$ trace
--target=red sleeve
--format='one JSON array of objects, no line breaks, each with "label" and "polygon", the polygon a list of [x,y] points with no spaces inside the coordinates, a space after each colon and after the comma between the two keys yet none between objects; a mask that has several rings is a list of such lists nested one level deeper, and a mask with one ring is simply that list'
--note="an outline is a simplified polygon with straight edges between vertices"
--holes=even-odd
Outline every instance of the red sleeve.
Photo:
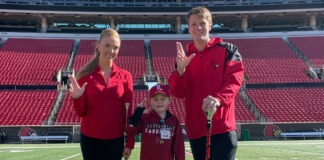
[{"label": "red sleeve", "polygon": [[173,149],[172,147],[174,154],[175,160],[185,160],[185,153],[184,140],[182,132],[182,129],[180,125],[179,121],[177,121],[177,126],[175,130],[174,142],[173,143]]},{"label": "red sleeve", "polygon": [[232,55],[236,57],[236,59],[235,61],[231,60],[228,60],[226,64],[224,78],[224,83],[222,89],[217,93],[213,96],[219,100],[222,106],[227,106],[228,104],[233,102],[235,97],[239,90],[241,86],[243,78],[244,73],[244,69],[243,64],[241,60],[241,58],[237,58],[239,55],[240,57],[239,53]]},{"label": "red sleeve", "polygon": [[126,145],[125,147],[129,149],[134,149],[135,140],[135,136],[127,136],[127,140]]},{"label": "red sleeve", "polygon": [[[84,117],[86,115],[87,107],[87,96],[86,94],[87,86],[84,92],[81,97],[80,97],[77,99],[73,99],[73,104],[75,111],[79,117]],[[78,80],[79,87],[80,86],[81,86],[86,82],[84,78],[82,78]]]},{"label": "red sleeve", "polygon": [[128,126],[126,130],[126,134],[129,136],[135,136],[137,133],[137,128],[136,127]]},{"label": "red sleeve", "polygon": [[132,127],[129,125],[126,130],[127,135],[134,136],[135,136],[140,133],[142,132],[143,128],[143,122],[142,118],[141,118],[137,126]]},{"label": "red sleeve", "polygon": [[185,73],[180,77],[177,72],[176,70],[175,72],[171,74],[168,80],[169,87],[172,95],[178,98],[184,98],[185,96],[185,88],[183,84]]},{"label": "red sleeve", "polygon": [[[132,113],[132,108],[133,92],[133,82],[131,74],[128,72],[126,72],[125,77],[126,81],[124,83],[124,91],[123,100],[123,104],[128,103],[130,104],[128,110],[128,119],[129,121],[129,117],[132,115],[131,111]],[[127,114],[125,113],[125,111],[123,115]],[[125,119],[124,120],[125,122]]]},{"label": "red sleeve", "polygon": [[[129,122],[129,118],[132,114],[132,107],[133,89],[133,82],[131,74],[129,72],[125,72],[124,92],[123,99],[123,107],[124,107],[123,111],[123,115],[125,115],[126,115],[125,110],[126,110],[125,103],[129,103],[130,104],[128,110],[127,120],[127,125]],[[126,148],[132,149],[134,148],[135,140],[135,135],[128,135],[127,138]],[[126,121],[125,116],[123,116],[123,122],[125,122]],[[124,126],[125,128],[128,126]],[[126,130],[125,131],[126,133]]]},{"label": "red sleeve", "polygon": [[135,140],[135,136],[140,133],[141,133],[143,124],[142,119],[141,119],[137,126],[134,127],[128,126],[126,130],[126,133],[128,137],[126,145],[126,148],[132,149],[134,148]]}]

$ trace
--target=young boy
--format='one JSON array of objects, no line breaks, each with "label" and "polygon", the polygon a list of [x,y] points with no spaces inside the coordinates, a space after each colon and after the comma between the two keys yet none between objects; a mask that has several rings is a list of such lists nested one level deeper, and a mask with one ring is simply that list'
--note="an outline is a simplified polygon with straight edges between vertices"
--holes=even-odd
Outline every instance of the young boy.
[{"label": "young boy", "polygon": [[179,120],[168,111],[167,108],[171,100],[169,91],[167,87],[163,85],[154,85],[150,90],[150,101],[151,109],[147,114],[142,115],[145,109],[145,100],[137,107],[133,115],[130,119],[130,126],[126,129],[126,133],[131,136],[141,133],[141,148],[140,159],[143,160],[185,160],[184,141],[182,133],[182,129],[180,125]]}]

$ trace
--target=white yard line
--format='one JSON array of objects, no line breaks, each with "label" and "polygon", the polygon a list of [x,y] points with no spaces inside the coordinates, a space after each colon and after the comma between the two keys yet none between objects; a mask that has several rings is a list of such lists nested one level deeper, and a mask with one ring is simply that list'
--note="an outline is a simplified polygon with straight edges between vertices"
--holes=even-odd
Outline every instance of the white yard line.
[{"label": "white yard line", "polygon": [[295,150],[282,149],[276,148],[268,148],[270,149],[284,151],[288,152],[292,152],[306,154],[322,155],[324,155],[323,153],[309,152],[307,152]]},{"label": "white yard line", "polygon": [[80,153],[73,155],[62,159],[60,160],[65,160],[78,156],[82,154]]}]

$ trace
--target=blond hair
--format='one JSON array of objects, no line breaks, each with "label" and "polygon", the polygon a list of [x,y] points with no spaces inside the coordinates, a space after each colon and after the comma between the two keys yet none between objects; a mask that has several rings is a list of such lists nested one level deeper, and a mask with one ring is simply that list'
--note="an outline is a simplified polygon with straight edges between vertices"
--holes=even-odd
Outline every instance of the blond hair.
[{"label": "blond hair", "polygon": [[199,6],[199,7],[192,8],[188,13],[187,16],[188,14],[188,21],[191,15],[195,15],[201,18],[206,19],[211,25],[212,23],[212,16],[210,12],[207,8]]},{"label": "blond hair", "polygon": [[[98,64],[99,64],[99,61],[100,53],[97,47],[96,46],[94,53],[94,58],[87,63],[77,74],[76,78],[79,79],[93,72]],[[100,37],[97,43],[100,43],[102,38],[105,37],[114,37],[120,39],[119,35],[117,31],[113,29],[106,29],[101,31]]]}]

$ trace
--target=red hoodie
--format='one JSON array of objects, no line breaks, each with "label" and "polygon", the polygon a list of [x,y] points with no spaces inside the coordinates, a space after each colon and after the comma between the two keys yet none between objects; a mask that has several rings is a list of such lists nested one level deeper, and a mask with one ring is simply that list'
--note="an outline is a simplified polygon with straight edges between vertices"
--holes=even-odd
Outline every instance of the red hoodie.
[{"label": "red hoodie", "polygon": [[[124,133],[125,127],[125,103],[130,103],[128,111],[128,116],[132,115],[131,110],[132,105],[133,85],[132,77],[130,73],[120,68],[113,64],[111,74],[109,78],[108,86],[105,85],[105,81],[99,66],[97,66],[93,73],[83,77],[78,80],[79,85],[82,86],[86,82],[88,83],[86,87],[85,91],[81,97],[77,99],[74,99],[74,107],[76,112],[78,116],[82,117],[81,128],[81,132],[86,136],[99,139],[114,139],[122,137]],[[128,137],[128,141],[126,147],[130,149],[133,149],[135,141],[135,137]]]},{"label": "red hoodie", "polygon": [[195,55],[187,67],[184,74],[180,77],[177,72],[172,73],[168,81],[171,92],[175,97],[181,98],[185,98],[186,118],[186,130],[188,138],[193,139],[199,138],[207,135],[206,131],[207,127],[207,119],[202,109],[202,105],[203,99],[210,95],[218,99],[221,105],[217,110],[212,119],[212,134],[219,134],[231,131],[236,129],[236,122],[234,108],[234,100],[242,82],[244,72],[244,68],[242,63],[242,59],[236,47],[232,44],[223,42],[220,38],[212,38],[207,44],[205,49],[201,52],[196,49],[193,43],[187,46],[188,53],[187,56],[195,53]]},{"label": "red hoodie", "polygon": [[[137,134],[141,133],[141,146],[140,159],[143,160],[185,160],[184,141],[182,133],[182,129],[180,125],[179,120],[168,111],[166,111],[166,116],[163,122],[161,118],[155,111],[151,110],[148,114],[143,114],[137,126],[135,127],[128,127],[126,131],[127,135],[135,136]],[[170,132],[170,138],[165,139],[161,139],[161,133],[160,135],[161,128],[167,128]]]}]

